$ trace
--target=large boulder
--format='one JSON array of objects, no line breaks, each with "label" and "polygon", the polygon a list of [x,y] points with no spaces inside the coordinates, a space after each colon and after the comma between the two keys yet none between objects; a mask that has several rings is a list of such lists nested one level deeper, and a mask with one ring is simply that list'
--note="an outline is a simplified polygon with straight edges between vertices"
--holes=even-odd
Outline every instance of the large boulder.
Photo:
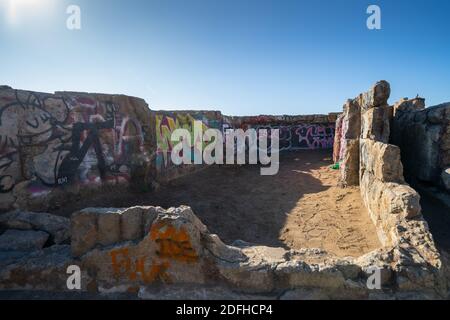
[{"label": "large boulder", "polygon": [[362,139],[360,143],[361,153],[361,170],[369,172],[375,176],[375,178],[383,182],[393,182],[404,183],[403,170],[400,154],[400,149],[396,146],[379,142],[369,139]]},{"label": "large boulder", "polygon": [[425,107],[425,100],[424,98],[416,97],[418,98],[411,99],[405,98],[395,103],[393,107],[393,117],[397,116],[399,112],[403,112],[416,111],[423,110]]},{"label": "large boulder", "polygon": [[[235,261],[240,261],[245,259],[244,255],[236,248],[226,246],[215,236],[210,234],[205,226],[193,213],[189,207],[172,208],[168,210],[152,207],[136,207],[128,209],[87,209],[72,216],[72,224],[74,232],[86,233],[90,240],[82,242],[79,236],[74,235],[72,243],[72,252],[78,256],[82,267],[95,275],[99,290],[104,292],[123,291],[129,288],[161,283],[165,284],[178,283],[201,284],[218,280],[214,270],[214,260]],[[132,224],[142,218],[140,225],[142,230],[134,234],[138,237],[130,241],[128,238],[131,233],[128,230],[125,238],[122,229],[116,237],[120,240],[113,244],[105,244],[99,241],[99,229],[92,227],[98,219],[105,219],[107,215],[114,217],[118,215],[122,219],[129,219],[128,223]],[[105,224],[114,226],[116,217]],[[115,231],[115,226],[107,229]],[[124,214],[130,209],[133,213]],[[87,226],[83,227],[84,222]]]}]

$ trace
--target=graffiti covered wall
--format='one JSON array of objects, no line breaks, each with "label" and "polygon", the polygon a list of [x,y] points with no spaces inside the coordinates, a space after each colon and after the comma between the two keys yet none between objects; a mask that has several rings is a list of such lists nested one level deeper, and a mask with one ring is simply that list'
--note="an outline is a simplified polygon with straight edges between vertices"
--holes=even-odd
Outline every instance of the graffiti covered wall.
[{"label": "graffiti covered wall", "polygon": [[337,114],[333,113],[328,115],[291,116],[266,116],[244,117],[228,117],[227,121],[233,127],[245,130],[249,128],[260,129],[278,129],[280,140],[280,151],[310,150],[319,149],[333,149],[335,129],[335,123],[337,118]]},{"label": "graffiti covered wall", "polygon": [[[203,167],[198,165],[194,166],[188,165],[174,166],[171,160],[171,153],[173,146],[171,135],[175,129],[187,129],[192,137],[192,150],[191,154],[193,158],[195,141],[203,141],[201,136],[194,136],[193,124],[196,119],[203,122],[203,132],[210,128],[220,130],[224,135],[224,143],[226,139],[226,129],[241,129],[246,130],[250,128],[257,129],[280,129],[280,151],[286,151],[324,149],[329,149],[333,148],[335,129],[337,114],[304,116],[270,116],[236,117],[224,116],[218,111],[155,111],[154,115],[156,148],[156,167],[158,180],[167,181]],[[203,149],[206,143],[202,142]]]},{"label": "graffiti covered wall", "polygon": [[70,201],[69,195],[77,195],[94,190],[104,191],[106,186],[126,186],[145,191],[150,190],[155,182],[166,182],[205,167],[201,165],[173,165],[171,158],[173,144],[171,136],[175,129],[187,129],[192,137],[192,158],[195,153],[196,142],[202,141],[203,150],[206,145],[201,136],[195,136],[194,121],[202,121],[202,130],[217,129],[224,133],[228,129],[280,129],[280,151],[319,149],[332,149],[337,114],[302,116],[274,116],[232,117],[224,116],[218,111],[151,111],[143,99],[119,95],[96,94],[73,92],[39,93],[0,86],[0,210],[18,208],[39,211]]},{"label": "graffiti covered wall", "polygon": [[155,126],[156,148],[156,167],[158,179],[163,181],[167,181],[202,167],[198,165],[186,165],[176,166],[172,163],[171,154],[174,144],[171,140],[172,133],[177,129],[187,129],[191,135],[192,139],[191,143],[192,147],[191,156],[193,162],[194,150],[197,141],[202,141],[203,149],[205,146],[203,139],[200,135],[194,133],[194,121],[201,121],[203,134],[208,129],[217,129],[222,130],[222,114],[218,111],[174,111],[170,112],[164,111],[155,111],[153,115]]},{"label": "graffiti covered wall", "polygon": [[145,148],[143,123],[139,119],[148,107],[142,99],[119,96],[95,95],[76,93],[63,93],[51,94],[31,92],[5,88],[0,91],[0,198],[2,208],[9,207],[16,199],[17,187],[31,197],[46,194],[59,187],[99,187],[105,184],[112,185],[129,183],[136,169],[143,166],[149,160]]}]

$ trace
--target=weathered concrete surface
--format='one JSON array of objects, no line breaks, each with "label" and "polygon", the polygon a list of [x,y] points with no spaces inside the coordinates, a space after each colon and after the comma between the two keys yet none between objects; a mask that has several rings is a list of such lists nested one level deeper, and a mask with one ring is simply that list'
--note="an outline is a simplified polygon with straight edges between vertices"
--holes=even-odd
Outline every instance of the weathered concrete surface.
[{"label": "weathered concrete surface", "polygon": [[58,92],[54,94],[17,90],[4,86],[0,86],[0,176],[0,212],[15,209],[39,211],[62,207],[67,202],[74,202],[95,192],[112,194],[127,189],[146,191],[157,188],[160,182],[166,182],[202,168],[198,165],[173,165],[170,155],[173,147],[171,135],[175,129],[182,128],[194,134],[193,121],[202,120],[204,130],[212,128],[222,131],[228,128],[253,128],[280,129],[280,150],[319,149],[332,149],[334,139],[334,124],[339,114],[296,116],[225,117],[218,111],[151,111],[143,99],[123,95],[71,92]]},{"label": "weathered concrete surface", "polygon": [[340,149],[338,153],[339,155],[340,168],[341,176],[341,183],[346,186],[354,186],[359,184],[358,178],[359,168],[359,139],[361,127],[361,110],[359,105],[353,100],[348,100],[344,106],[344,111],[342,117],[341,132],[337,134],[340,140],[336,143]]},{"label": "weathered concrete surface", "polygon": [[16,210],[5,214],[0,214],[0,227],[11,229],[28,230],[38,230],[46,232],[50,235],[50,240],[56,244],[60,244],[70,239],[70,219],[46,213],[38,213]]},{"label": "weathered concrete surface", "polygon": [[393,107],[393,116],[395,117],[399,111],[400,112],[419,111],[424,109],[425,107],[425,100],[424,98],[416,97],[418,98],[411,99],[405,98],[395,103]]},{"label": "weathered concrete surface", "polygon": [[[254,245],[237,240],[232,246],[225,245],[216,235],[210,234],[208,230],[188,207],[173,208],[168,210],[152,207],[135,207],[126,209],[87,209],[72,216],[72,231],[82,233],[88,230],[98,234],[99,229],[89,227],[108,215],[112,217],[136,216],[132,221],[141,221],[139,225],[145,225],[144,230],[132,240],[125,240],[123,229],[110,228],[120,242],[105,245],[98,241],[98,236],[89,235],[94,241],[88,246],[80,238],[72,237],[72,248],[57,245],[22,256],[18,255],[2,260],[0,275],[0,289],[66,291],[67,271],[68,265],[79,265],[82,271],[82,291],[111,296],[123,293],[134,293],[140,298],[184,298],[190,287],[213,293],[213,297],[228,297],[232,299],[264,298],[295,299],[333,298],[368,299],[384,297],[395,297],[399,294],[419,292],[428,292],[440,298],[439,281],[439,260],[429,233],[423,233],[426,227],[423,221],[413,220],[401,224],[395,233],[396,245],[377,250],[358,258],[337,258],[319,249],[288,250]],[[367,289],[366,282],[374,266],[380,268],[383,291]],[[152,216],[146,223],[141,220],[146,214]],[[75,258],[71,252],[78,253]]]},{"label": "weathered concrete surface", "polygon": [[334,163],[339,163],[341,160],[341,149],[342,129],[343,124],[344,114],[340,114],[337,119],[336,121],[335,130],[335,135],[333,147],[333,159]]},{"label": "weathered concrete surface", "polygon": [[42,249],[47,240],[49,236],[47,233],[40,231],[26,231],[9,229],[0,236],[0,251],[30,251]]},{"label": "weathered concrete surface", "polygon": [[16,209],[41,211],[51,207],[63,206],[66,201],[76,201],[77,196],[88,194],[106,187],[132,185],[137,188],[147,182],[148,164],[151,160],[150,135],[150,111],[144,100],[120,95],[108,95],[66,92],[51,94],[0,88],[0,160],[2,164],[0,171],[0,210]]},{"label": "weathered concrete surface", "polygon": [[441,178],[445,188],[450,191],[450,168],[448,168],[444,170],[441,175]]},{"label": "weathered concrete surface", "polygon": [[148,233],[150,227],[158,211],[162,211],[162,208],[146,207],[134,207],[125,209],[105,208],[89,208],[73,213],[71,220],[72,245],[72,254],[75,256],[80,256],[94,248],[97,244],[105,246],[124,241],[140,240],[144,234]]},{"label": "weathered concrete surface", "polygon": [[404,183],[403,172],[403,168],[400,157],[400,149],[395,146],[369,139],[361,139],[361,172],[369,172],[377,179],[383,182],[391,182]]},{"label": "weathered concrete surface", "polygon": [[398,102],[393,108],[397,108],[395,114],[392,127],[391,142],[400,147],[401,151],[402,161],[405,167],[405,172],[408,177],[431,183],[449,190],[446,185],[446,175],[445,171],[450,165],[450,105],[449,103],[423,109],[424,103],[423,99],[413,99]]},{"label": "weathered concrete surface", "polygon": [[391,93],[390,85],[386,80],[382,80],[374,84],[370,90],[364,93],[362,93],[355,99],[363,111],[365,111],[372,108],[385,106],[386,105]]},{"label": "weathered concrete surface", "polygon": [[354,186],[359,185],[359,171],[360,155],[359,150],[360,146],[359,143],[359,139],[347,139],[343,140],[341,145],[345,150],[343,158],[341,160],[340,169],[341,177],[341,181],[344,186]]}]

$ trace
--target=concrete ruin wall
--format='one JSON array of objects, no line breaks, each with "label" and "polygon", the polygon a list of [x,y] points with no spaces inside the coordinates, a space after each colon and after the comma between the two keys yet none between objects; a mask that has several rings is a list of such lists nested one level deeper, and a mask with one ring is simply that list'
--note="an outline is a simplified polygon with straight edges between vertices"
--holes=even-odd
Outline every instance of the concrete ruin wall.
[{"label": "concrete ruin wall", "polygon": [[[0,259],[0,289],[44,290],[67,291],[67,267],[71,265],[81,266],[83,291],[94,292],[133,292],[144,298],[160,298],[160,291],[168,292],[182,286],[203,288],[220,287],[231,289],[234,298],[270,296],[274,298],[297,299],[306,296],[320,298],[346,298],[409,297],[442,297],[446,291],[440,258],[418,205],[418,194],[404,182],[399,147],[387,144],[391,111],[386,104],[389,94],[389,84],[381,81],[368,92],[349,102],[338,122],[335,144],[340,146],[341,159],[355,159],[348,174],[357,175],[363,200],[377,228],[383,247],[358,258],[338,258],[320,249],[290,250],[253,245],[239,240],[227,246],[201,222],[189,207],[172,208],[167,210],[157,207],[109,208],[89,208],[73,213],[70,220],[45,214],[14,211],[0,217],[0,226],[7,228],[4,246],[21,247],[23,239],[31,238],[36,250],[23,254],[9,252]],[[382,290],[368,290],[367,280],[373,273],[375,267],[381,271]],[[156,159],[156,137],[151,134],[143,139],[155,147],[154,154],[150,153],[149,158]],[[357,119],[360,114],[360,135],[355,135],[353,123],[347,119]],[[346,141],[342,144],[342,137],[357,141],[352,149]],[[358,155],[347,155],[355,151]]]},{"label": "concrete ruin wall", "polygon": [[50,94],[16,90],[3,87],[0,91],[0,209],[7,209],[12,207],[46,209],[49,204],[45,201],[64,202],[69,200],[69,195],[78,194],[107,186],[136,184],[147,179],[146,174],[147,163],[151,160],[151,145],[149,139],[151,127],[148,121],[150,111],[144,100],[127,96],[62,92]]},{"label": "concrete ruin wall", "polygon": [[112,188],[130,188],[140,191],[148,191],[155,187],[155,182],[163,183],[200,169],[202,165],[173,165],[170,156],[173,144],[170,140],[171,134],[175,129],[182,128],[193,134],[193,120],[203,121],[203,131],[212,128],[223,131],[230,128],[280,128],[280,146],[282,151],[304,149],[333,148],[335,115],[230,117],[224,116],[218,111],[151,111],[144,100],[128,96],[69,92],[58,92],[51,94],[17,90],[3,86],[0,90],[0,210],[18,208],[39,211],[60,206],[67,201],[74,201],[84,194],[90,194],[94,191],[111,192]]},{"label": "concrete ruin wall", "polygon": [[[387,103],[390,93],[390,85],[385,81],[380,81],[367,92],[348,102],[344,110],[343,120],[349,109],[348,105],[353,105],[354,110],[351,114],[355,115],[360,114],[360,120],[355,119],[356,127],[360,126],[359,142],[349,149],[349,143],[340,145],[341,160],[345,162],[349,159],[360,159],[351,161],[351,168],[345,166],[340,176],[345,186],[349,184],[348,179],[354,180],[354,176],[358,175],[360,188],[363,202],[377,229],[379,238],[385,248],[392,253],[392,266],[396,273],[397,285],[401,287],[408,283],[408,287],[413,283],[418,286],[421,281],[417,275],[418,270],[422,270],[424,279],[429,276],[428,281],[434,281],[436,286],[442,274],[442,267],[439,254],[435,246],[427,224],[421,214],[420,195],[405,182],[399,147],[389,144],[390,126],[394,110]],[[341,132],[341,136],[345,135],[345,123]]]},{"label": "concrete ruin wall", "polygon": [[425,100],[421,98],[414,99],[404,99],[398,102],[393,106],[394,114],[392,125],[391,143],[400,147],[402,160],[407,177],[432,184],[442,188],[450,193],[450,103],[443,104],[431,107],[425,109]]},{"label": "concrete ruin wall", "polygon": [[335,125],[338,113],[331,113],[328,115],[284,116],[270,116],[266,115],[242,117],[224,117],[224,124],[225,128],[240,128],[244,130],[249,128],[258,129],[278,129],[280,142],[279,147],[281,151],[309,150],[322,149],[332,149],[334,141]]}]

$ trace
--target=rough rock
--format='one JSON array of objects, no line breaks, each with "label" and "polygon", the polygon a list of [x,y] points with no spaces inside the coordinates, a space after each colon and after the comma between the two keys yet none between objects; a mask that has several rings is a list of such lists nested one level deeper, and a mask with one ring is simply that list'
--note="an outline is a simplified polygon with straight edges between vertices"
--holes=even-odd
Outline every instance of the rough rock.
[{"label": "rough rock", "polygon": [[443,184],[448,191],[450,191],[450,168],[448,168],[442,172],[441,177]]},{"label": "rough rock", "polygon": [[345,129],[342,135],[343,139],[358,139],[360,135],[361,125],[361,110],[359,105],[353,100],[348,100],[344,107],[344,113],[343,126]]},{"label": "rough rock", "polygon": [[[82,266],[95,274],[98,285],[103,290],[120,290],[142,285],[149,285],[155,283],[181,283],[202,284],[206,282],[208,278],[204,272],[208,267],[208,260],[209,252],[202,244],[202,234],[208,233],[206,228],[187,206],[168,210],[156,209],[157,215],[148,233],[142,239],[117,243],[112,246],[102,246],[99,242],[95,249],[85,252],[81,259]],[[99,215],[106,214],[114,215],[117,211],[106,209]],[[98,215],[103,209],[90,210],[91,215]],[[78,248],[79,244],[75,242],[71,245]],[[75,215],[72,219],[79,219]],[[77,249],[71,251],[81,252]],[[93,223],[88,219],[89,224]]]},{"label": "rough rock", "polygon": [[[0,290],[11,289],[15,290],[20,289],[34,290],[61,291],[67,290],[67,266],[74,264],[70,254],[70,246],[66,245],[56,245],[33,253],[9,264],[0,268]],[[86,285],[89,281],[86,272],[82,271],[82,289],[86,291]]]},{"label": "rough rock", "polygon": [[159,213],[164,212],[163,208],[155,207],[136,207],[119,209],[115,208],[87,208],[72,214],[71,220],[72,248],[74,256],[80,256],[92,249],[97,245],[102,246],[106,246],[125,241],[141,240],[144,235],[148,233],[154,220]]},{"label": "rough rock", "polygon": [[390,85],[387,81],[381,80],[374,85],[370,90],[364,93],[360,94],[356,100],[362,109],[366,110],[371,108],[378,107],[386,105],[390,95],[391,90],[390,89]]},{"label": "rough rock", "polygon": [[361,122],[361,139],[370,139],[387,143],[389,141],[390,133],[390,126],[391,114],[392,110],[390,106],[384,105],[385,106],[376,107],[366,110],[362,113]]},{"label": "rough rock", "polygon": [[0,237],[0,251],[28,251],[39,250],[43,248],[45,244],[49,237],[49,234],[41,231],[33,231],[25,230],[27,231],[10,229],[3,233]]},{"label": "rough rock", "polygon": [[120,230],[121,226],[120,222],[121,218],[119,210],[115,211],[109,210],[110,211],[100,213],[97,217],[97,223],[98,229],[97,240],[98,244],[105,246],[110,245],[116,243],[120,241]]},{"label": "rough rock", "polygon": [[424,109],[408,108],[400,109],[396,114],[392,122],[392,127],[391,142],[400,147],[402,160],[406,174],[420,181],[425,181],[430,182],[437,186],[445,187],[441,179],[442,171],[450,167],[450,104],[442,104],[437,106],[431,107]]},{"label": "rough rock", "polygon": [[50,235],[50,240],[59,245],[70,238],[70,219],[46,213],[38,213],[16,210],[5,214],[0,215],[0,226],[3,226],[7,228],[23,230],[39,230],[44,231]]},{"label": "rough rock", "polygon": [[396,146],[369,139],[361,139],[361,170],[369,172],[375,176],[375,178],[383,182],[393,182],[404,183],[403,170],[400,154],[400,149]]},{"label": "rough rock", "polygon": [[336,120],[335,135],[333,147],[333,159],[334,163],[337,163],[341,161],[341,148],[342,130],[343,120],[344,114],[340,114]]},{"label": "rough rock", "polygon": [[393,107],[393,115],[394,117],[400,112],[416,111],[423,110],[425,107],[425,99],[423,98],[418,97],[418,98],[411,99],[405,98],[395,103]]},{"label": "rough rock", "polygon": [[72,214],[71,219],[71,247],[72,253],[74,257],[80,256],[85,253],[92,249],[96,245],[97,241],[97,234],[98,230],[97,221],[97,215],[89,210],[91,209],[86,209]]}]

